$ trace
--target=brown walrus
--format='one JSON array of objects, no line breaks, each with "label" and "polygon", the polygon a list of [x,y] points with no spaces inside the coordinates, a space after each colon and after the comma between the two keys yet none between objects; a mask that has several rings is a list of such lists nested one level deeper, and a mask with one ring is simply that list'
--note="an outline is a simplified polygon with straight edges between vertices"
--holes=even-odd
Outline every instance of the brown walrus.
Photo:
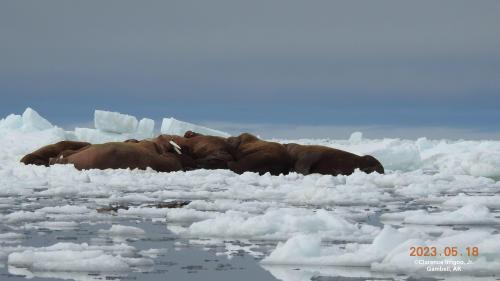
[{"label": "brown walrus", "polygon": [[68,156],[55,158],[51,162],[54,164],[73,164],[75,168],[80,170],[91,169],[118,169],[122,168],[139,169],[145,169],[149,167],[156,171],[167,172],[184,170],[181,160],[173,153],[164,151],[161,147],[152,142],[146,141],[138,142],[112,142],[108,143],[91,145],[85,149],[75,152]]},{"label": "brown walrus", "polygon": [[50,158],[57,157],[61,152],[70,150],[71,151],[75,151],[91,145],[91,144],[87,142],[71,141],[61,141],[54,144],[48,145],[41,148],[35,151],[24,156],[20,161],[25,164],[29,164],[49,166]]},{"label": "brown walrus", "polygon": [[230,148],[225,138],[216,136],[210,136],[194,133],[190,131],[185,133],[185,137],[174,135],[161,135],[151,140],[159,145],[163,145],[172,141],[180,146],[180,151],[182,154],[186,154],[192,157],[198,168],[209,169],[227,169],[227,163],[234,160],[230,152]]},{"label": "brown walrus", "polygon": [[381,163],[375,158],[369,155],[364,156],[360,156],[344,151],[324,146],[314,145],[301,145],[293,143],[284,145],[292,161],[294,171],[306,175],[314,173],[333,175],[350,175],[357,168],[366,173],[379,172],[377,173],[384,174],[384,169]]},{"label": "brown walrus", "polygon": [[286,174],[290,171],[291,166],[291,162],[286,150],[282,144],[260,140],[255,136],[248,133],[244,133],[236,137],[229,137],[227,140],[232,149],[233,156],[236,160],[228,163],[228,168],[233,171],[240,174],[247,171],[256,172],[262,175],[268,172],[273,175]]}]

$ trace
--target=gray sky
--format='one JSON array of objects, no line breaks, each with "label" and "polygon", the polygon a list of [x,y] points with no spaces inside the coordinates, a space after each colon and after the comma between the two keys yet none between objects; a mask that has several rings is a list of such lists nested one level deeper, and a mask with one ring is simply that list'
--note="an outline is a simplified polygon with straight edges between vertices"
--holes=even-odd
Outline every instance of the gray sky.
[{"label": "gray sky", "polygon": [[323,135],[326,127],[331,128],[333,136],[340,133],[335,128],[380,128],[372,133],[397,132],[403,136],[412,136],[411,129],[431,128],[443,137],[461,135],[466,138],[482,136],[500,136],[500,12],[500,1],[256,1],[13,1],[0,1],[0,93],[4,98],[0,106],[1,116],[21,111],[29,105],[57,124],[66,125],[89,121],[95,108],[111,110],[159,119],[165,116],[174,116],[180,119],[216,124],[247,124],[250,129],[260,123],[272,127],[269,132],[291,132],[293,126],[310,129],[296,131],[308,135]]}]

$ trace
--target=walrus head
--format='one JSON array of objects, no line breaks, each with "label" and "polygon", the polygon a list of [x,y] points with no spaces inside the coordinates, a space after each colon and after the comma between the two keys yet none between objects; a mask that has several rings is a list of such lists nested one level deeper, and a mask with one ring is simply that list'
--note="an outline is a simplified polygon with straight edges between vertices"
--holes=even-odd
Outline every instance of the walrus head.
[{"label": "walrus head", "polygon": [[360,170],[366,173],[369,173],[376,172],[380,174],[384,174],[384,169],[382,165],[377,159],[372,156],[368,155],[366,155],[361,157],[361,165]]}]

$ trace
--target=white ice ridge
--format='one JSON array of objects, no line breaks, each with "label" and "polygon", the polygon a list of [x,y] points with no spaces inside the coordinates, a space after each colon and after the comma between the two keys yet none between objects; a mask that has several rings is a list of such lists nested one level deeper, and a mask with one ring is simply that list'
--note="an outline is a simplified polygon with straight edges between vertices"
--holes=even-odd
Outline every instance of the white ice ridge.
[{"label": "white ice ridge", "polygon": [[172,117],[170,118],[164,118],[161,127],[161,133],[165,134],[178,135],[183,135],[186,131],[190,130],[194,132],[203,134],[210,135],[225,137],[229,137],[229,134],[218,130],[212,129],[202,126],[178,120]]},{"label": "white ice ridge", "polygon": [[12,114],[9,115],[5,118],[0,120],[0,130],[16,129],[20,130],[24,132],[37,131],[49,129],[54,127],[49,121],[42,117],[34,110],[28,107],[22,115],[18,115]]}]

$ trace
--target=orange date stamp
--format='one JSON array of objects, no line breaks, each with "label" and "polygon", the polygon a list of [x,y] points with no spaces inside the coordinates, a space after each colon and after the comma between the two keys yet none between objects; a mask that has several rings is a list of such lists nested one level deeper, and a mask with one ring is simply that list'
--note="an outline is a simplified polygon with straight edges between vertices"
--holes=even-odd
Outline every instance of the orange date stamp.
[{"label": "orange date stamp", "polygon": [[459,249],[459,247],[453,246],[448,246],[441,249],[434,246],[419,246],[415,247],[410,247],[409,252],[409,256],[426,257],[439,257],[437,256],[451,257],[463,256],[470,257],[476,257],[479,255],[479,251],[478,247],[469,246],[463,249]]}]

